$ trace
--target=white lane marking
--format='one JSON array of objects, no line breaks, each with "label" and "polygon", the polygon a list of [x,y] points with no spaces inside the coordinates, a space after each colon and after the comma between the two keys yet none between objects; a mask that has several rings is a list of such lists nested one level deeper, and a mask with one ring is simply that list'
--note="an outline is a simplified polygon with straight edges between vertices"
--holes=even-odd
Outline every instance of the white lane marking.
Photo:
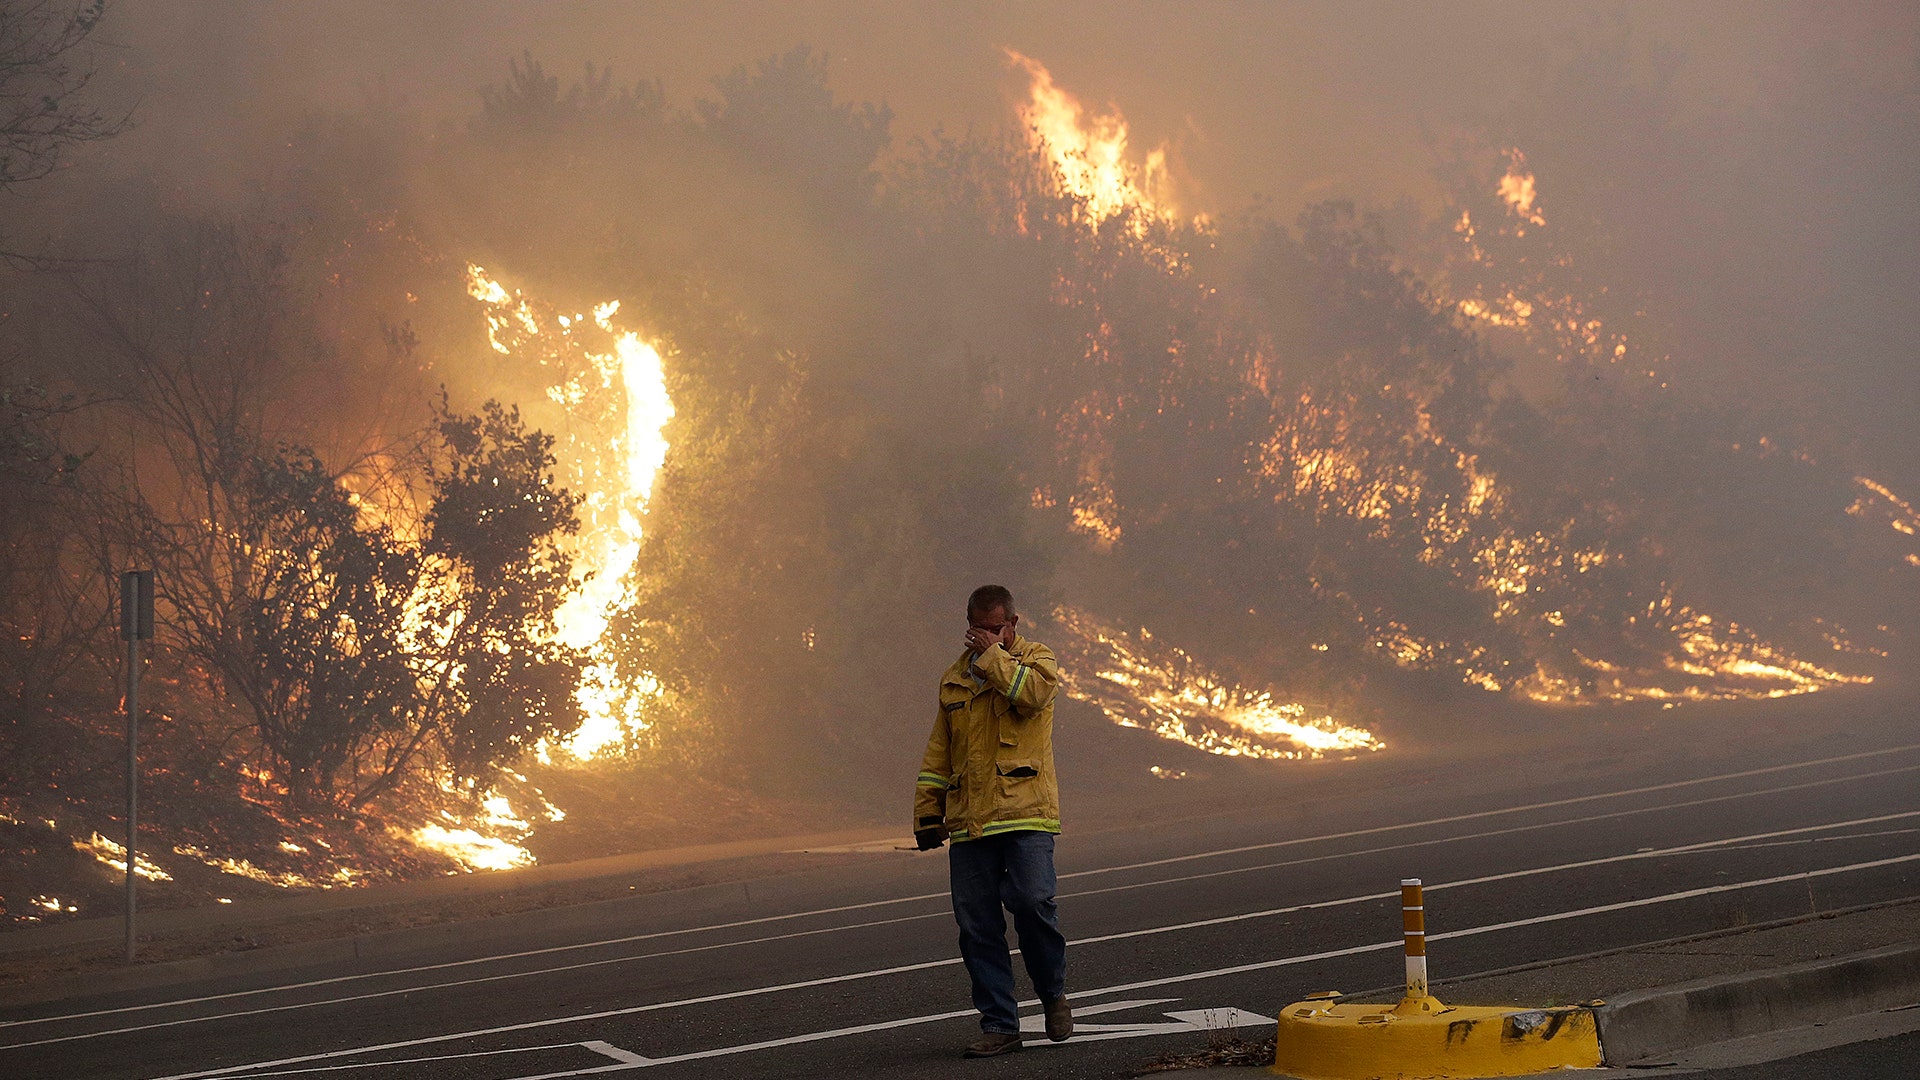
[{"label": "white lane marking", "polygon": [[1264,1016],[1250,1011],[1231,1007],[1194,1010],[1180,1010],[1164,1014],[1210,1030],[1231,1030],[1238,1026],[1277,1026],[1277,1018]]},{"label": "white lane marking", "polygon": [[[318,1005],[339,1005],[400,994],[411,994],[411,990],[381,990],[375,994],[356,994],[349,997],[329,997],[324,1001],[302,1001],[293,1005],[266,1005],[260,1009],[245,1009],[236,1013],[216,1013],[207,1017],[184,1017],[178,1020],[158,1020],[149,1024],[135,1024],[126,1028],[114,1028],[25,1042],[5,1043],[0,1049],[14,1049],[51,1043],[70,1042],[149,1031],[155,1028],[174,1028],[183,1024],[203,1024],[212,1020],[230,1020],[242,1017],[256,1017],[262,1013],[287,1013],[296,1009],[312,1009]],[[590,1013],[579,1019],[591,1020],[603,1017],[623,1017],[628,1013],[646,1013],[655,1009],[673,1009],[682,1005],[704,1005],[710,1001],[727,1001],[736,997],[752,997],[759,994],[775,994],[784,990],[796,990],[862,978],[869,978],[913,970],[931,969],[960,963],[960,956],[944,960],[845,974],[801,982],[786,982],[781,985],[703,997],[688,997],[679,1001],[661,1001],[655,1005],[642,1005],[636,1009],[615,1009],[606,1013]],[[477,982],[494,982],[503,978],[516,978],[515,974],[492,974],[438,985],[433,988],[449,988]],[[622,959],[646,959],[681,953],[697,953],[723,945],[702,945],[693,949],[675,949],[669,953],[650,953],[645,957],[622,957]],[[803,938],[808,934],[826,934],[827,930],[807,930],[801,934],[781,934],[780,938],[765,938],[771,942],[783,938]],[[915,915],[909,919],[889,919],[875,924],[880,927],[887,922],[907,922],[911,919],[931,919],[931,915]],[[537,1028],[550,1020],[537,1020],[521,1026]],[[415,1042],[438,1042],[438,1040],[415,1040]],[[595,961],[595,963],[616,963],[616,961]],[[593,967],[593,965],[572,965],[572,967]],[[394,1045],[415,1045],[415,1043],[394,1043]]]},{"label": "white lane marking", "polygon": [[[1909,811],[1656,849],[1643,849],[1629,853],[1432,884],[1426,890],[1433,892],[1605,865],[1729,848],[1739,844],[1920,816],[1920,811]],[[1399,897],[1398,891],[1385,891],[1081,938],[1071,940],[1070,945],[1081,946],[1201,928]],[[1,1050],[83,1040],[168,1027],[375,999],[411,993],[413,989],[397,989],[328,999],[171,1020],[0,1045]],[[699,952],[730,946],[726,943],[649,954],[645,957],[625,957],[543,969],[542,974],[642,959]],[[436,989],[522,977],[528,973],[511,973],[436,984]],[[760,939],[765,942],[824,934],[841,928],[823,928]],[[867,923],[862,926],[877,926],[938,916],[926,915]],[[873,974],[883,974],[916,968],[889,968]]]},{"label": "white lane marking", "polygon": [[[1578,918],[1740,890],[1920,861],[1920,853],[1811,871],[1699,888],[1628,901],[1579,909],[1430,935],[1429,941],[1445,940]],[[1403,942],[1397,937],[1389,941],[1295,957],[1290,957],[1162,978],[1138,981],[1087,991],[1075,991],[1075,997],[1087,997],[1149,989],[1212,978],[1289,966],[1324,959],[1403,948]],[[164,1080],[188,1080],[183,1077]]]},{"label": "white lane marking", "polygon": [[[941,892],[859,903],[680,929],[647,933],[566,945],[519,951],[460,960],[320,979],[269,987],[109,1009],[0,1022],[1,1028],[197,1004],[388,977],[449,969],[687,935],[845,912],[916,901],[948,898],[948,893]],[[426,985],[463,985],[456,983]]]},{"label": "white lane marking", "polygon": [[599,1040],[590,1040],[577,1045],[626,1064],[643,1064],[650,1059]]},{"label": "white lane marking", "polygon": [[1815,878],[1920,861],[1920,853],[1741,882],[1704,887],[1667,894],[1662,896],[1595,906],[1578,910],[1428,935],[1429,942],[1469,936],[1599,914],[1603,914],[1647,906],[1658,903],[1724,893],[1745,888],[1804,881]]},{"label": "white lane marking", "polygon": [[[1123,1036],[1220,1029],[1236,1026],[1257,1026],[1278,1023],[1274,1019],[1231,1008],[1168,1013],[1177,1023],[1089,1024],[1079,1021],[1085,1017],[1178,1002],[1179,998],[1152,998],[1109,1002],[1076,1008],[1076,1042],[1092,1041],[1092,1032],[1116,1032]],[[472,1058],[492,1057],[507,1052],[522,1053],[583,1047],[624,1063],[636,1065],[656,1063],[649,1059],[598,1040],[594,1041],[543,1044],[506,1051],[495,1050],[412,1058],[388,1059],[246,1074],[250,1080],[362,1069],[368,1070]],[[1021,1018],[1022,1033],[1044,1032],[1045,1016],[1040,1014]],[[973,1014],[969,1013],[940,1014],[939,1019]]]},{"label": "white lane marking", "polygon": [[[723,1056],[764,1049],[978,1015],[972,1008],[880,1022],[799,1036],[677,1056],[647,1059],[645,1064],[614,1064],[560,1073],[539,1074],[552,1077],[587,1075],[669,1064],[702,1058]],[[501,1051],[495,1051],[354,1063],[316,1068],[265,1072],[250,1071],[402,1047],[415,1044],[392,1044],[312,1056],[228,1067],[222,1069],[173,1075],[155,1080],[196,1080],[200,1078],[244,1073],[253,1080],[257,1078],[390,1065],[400,1065],[492,1055]],[[560,1043],[523,1048],[529,1051],[549,1050],[578,1043]],[[515,1080],[541,1080],[536,1075]],[[1024,1002],[1023,1006],[1038,1002]]]},{"label": "white lane marking", "polygon": [[[1725,845],[1901,818],[1920,817],[1920,810],[1816,826],[1811,826],[1660,849],[1651,849],[1624,854],[1426,885],[1425,890],[1429,893],[1603,865],[1660,858],[1678,854],[1691,854]],[[1399,890],[1384,892],[1238,914],[1073,940],[1069,944],[1078,946],[1233,923],[1322,908],[1401,897]]]},{"label": "white lane marking", "polygon": [[249,1073],[246,1080],[263,1080],[274,1077],[348,1071],[382,1065],[412,1065],[515,1055],[525,1055],[554,1050],[583,1048],[584,1044],[579,1042],[559,1043],[425,1056],[386,1062],[367,1062],[338,1064],[305,1068]]},{"label": "white lane marking", "polygon": [[1920,833],[1920,829],[1910,828],[1870,832],[1773,841],[1749,844],[1729,845],[1723,850],[1756,850],[1768,848],[1848,841]]},{"label": "white lane marking", "polygon": [[[948,899],[944,891],[785,914],[432,964],[329,978],[255,989],[44,1017],[0,1021],[0,1029],[194,1005],[386,977],[420,973],[770,923],[918,901]],[[1061,880],[1363,834],[1406,829],[1690,785],[1920,749],[1912,745],[1599,795],[1338,834],[1303,838],[1061,875]],[[743,946],[820,933],[870,927],[945,915],[943,911],[925,915],[844,925],[791,934],[748,939],[707,946],[438,983],[422,983],[395,990],[172,1021],[152,1027],[347,1002],[645,959],[707,949]],[[1471,840],[1562,826],[1571,822],[1551,821],[1452,837],[1444,837],[1185,876],[1062,894],[1064,899],[1421,847],[1430,844]],[[1769,795],[1920,770],[1920,765],[1883,770],[1584,817],[1574,824]]]},{"label": "white lane marking", "polygon": [[1076,877],[1117,872],[1334,839],[1342,839],[1431,825],[1446,824],[1508,814],[1556,808],[1590,802],[1812,767],[1920,749],[1920,743],[1896,747],[1691,779],[1491,810],[1430,819],[1420,822],[1374,827],[1185,855],[1114,867],[1082,871],[1062,877]]},{"label": "white lane marking", "polygon": [[1845,840],[1875,838],[1894,835],[1906,835],[1920,832],[1920,829],[1908,828],[1909,829],[1889,830],[1865,833],[1850,834],[1839,836],[1814,838],[1814,843],[1843,841]]},{"label": "white lane marking", "polygon": [[[1811,871],[1698,888],[1633,900],[1561,912],[1431,935],[1430,941],[1459,938],[1651,906],[1686,899],[1920,861],[1920,853]],[[977,1015],[971,1010],[959,1010],[650,1059],[642,1064],[619,1064],[517,1077],[511,1080],[547,1080],[615,1072],[731,1055]],[[1398,939],[1074,992],[1077,999],[1181,984],[1362,954],[1403,948],[1403,943]],[[154,1080],[191,1080],[244,1073],[255,1077],[281,1074],[251,1071],[372,1052],[418,1043],[376,1046],[161,1077]],[[515,1025],[418,1042],[447,1040],[516,1030],[535,1025]],[[362,1067],[404,1063],[391,1061],[359,1063]],[[1019,1003],[1023,1009],[1039,1004],[1036,999]],[[599,1019],[599,1014],[578,1019]]]},{"label": "white lane marking", "polygon": [[1470,841],[1563,827],[1569,824],[1584,825],[1607,820],[1689,808],[1718,803],[1919,771],[1920,764],[1732,794],[1588,815],[1573,822],[1555,820],[1333,853],[1239,867],[1061,894],[1061,900],[1164,885],[1177,884],[1274,869],[1290,868],[1315,863],[1416,849],[1438,844]]},{"label": "white lane marking", "polygon": [[[599,1042],[546,1044],[509,1051],[480,1051],[471,1053],[395,1059],[248,1073],[247,1080],[253,1080],[355,1070],[372,1070],[445,1061],[496,1056],[506,1052],[533,1052],[585,1047],[613,1056],[627,1067],[646,1067],[838,1037],[976,1015],[970,1009],[840,1029],[714,1051],[705,1051],[652,1060]],[[1278,1020],[1231,1006],[1163,1013],[1174,1022],[1148,1022],[1121,1024],[1077,1023],[1073,1043],[1276,1025]],[[1116,1002],[1076,1009],[1076,1017],[1172,1003],[1178,998],[1161,998]],[[573,1076],[626,1070],[619,1066],[600,1066],[541,1076]],[[1022,1034],[1044,1032],[1044,1016],[1022,1018]],[[1035,1042],[1034,1047],[1050,1047],[1058,1044]],[[519,1080],[540,1080],[537,1076]]]},{"label": "white lane marking", "polygon": [[[179,1080],[222,1075],[254,1068],[267,1068],[574,1023],[863,980],[960,964],[958,957],[698,997],[492,1027],[173,1076],[161,1080]],[[1915,854],[1696,889],[1495,924],[1490,926],[1428,935],[1432,941],[1639,907],[1680,899],[1919,861],[1920,854]],[[1083,939],[1069,942],[1076,946],[1196,928],[1355,903],[1396,898],[1401,894],[1391,891]],[[1179,976],[1075,993],[1081,998],[1172,984],[1197,976]],[[1558,867],[1488,876],[1467,881],[1427,886],[1432,891],[1550,872]],[[1325,958],[1403,946],[1398,937],[1389,942],[1316,954],[1311,958]],[[1288,959],[1229,968],[1206,974],[1230,974],[1305,961]],[[1647,852],[1595,861],[1615,862],[1647,857]],[[658,1058],[650,1063],[662,1063],[685,1058]],[[1591,861],[1568,866],[1595,865]]]}]

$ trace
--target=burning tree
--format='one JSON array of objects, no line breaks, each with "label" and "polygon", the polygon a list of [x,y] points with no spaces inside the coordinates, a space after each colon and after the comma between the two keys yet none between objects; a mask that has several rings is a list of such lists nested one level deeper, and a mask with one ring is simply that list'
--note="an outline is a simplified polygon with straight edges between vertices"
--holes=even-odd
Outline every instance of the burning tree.
[{"label": "burning tree", "polygon": [[419,772],[472,788],[523,756],[542,739],[573,731],[581,719],[571,697],[581,669],[576,652],[551,640],[553,613],[563,596],[570,562],[555,544],[576,528],[575,497],[554,485],[549,437],[525,430],[516,413],[489,401],[478,416],[442,412],[423,464],[427,493],[424,536],[409,538],[375,514],[307,449],[290,445],[246,462],[225,532],[239,543],[219,553],[227,572],[211,582],[195,569],[212,561],[198,544],[179,550],[151,506],[142,506],[149,555],[174,578],[191,582],[172,606],[189,652],[214,669],[249,712],[258,741],[297,809],[335,800],[357,808]]},{"label": "burning tree", "polygon": [[[383,440],[342,464],[327,464],[298,435],[336,435],[285,404],[321,390],[336,374],[325,341],[343,347],[304,298],[303,276],[310,272],[284,231],[251,223],[187,221],[162,227],[130,260],[70,274],[70,294],[124,395],[102,414],[138,438],[95,489],[103,545],[152,566],[166,584],[163,641],[188,672],[239,707],[242,738],[231,743],[298,806],[360,806],[414,777],[472,784],[580,721],[571,693],[581,665],[575,652],[552,641],[553,613],[567,593],[570,562],[559,546],[577,526],[577,498],[554,482],[551,438],[526,427],[516,411],[490,401],[474,416],[439,405],[422,435]],[[405,368],[412,345],[405,335],[388,335],[389,363]]]}]

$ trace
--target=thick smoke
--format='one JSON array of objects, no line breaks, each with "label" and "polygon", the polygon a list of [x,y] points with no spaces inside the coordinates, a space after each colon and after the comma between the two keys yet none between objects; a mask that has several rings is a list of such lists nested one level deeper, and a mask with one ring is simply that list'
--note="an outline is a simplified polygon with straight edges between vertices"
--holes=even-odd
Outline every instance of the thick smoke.
[{"label": "thick smoke", "polygon": [[[127,5],[104,25],[100,92],[137,104],[137,130],[73,155],[63,175],[11,204],[4,235],[51,258],[13,281],[11,356],[26,375],[105,403],[56,434],[127,477],[155,471],[112,418],[143,406],[138,374],[158,347],[210,381],[246,378],[229,414],[261,443],[309,446],[403,540],[423,481],[400,468],[443,386],[456,410],[500,398],[566,447],[599,438],[617,406],[554,392],[628,330],[659,346],[674,417],[608,654],[647,699],[629,750],[650,761],[723,757],[744,781],[798,759],[843,779],[922,731],[924,677],[946,660],[956,598],[985,579],[1013,586],[1034,626],[1080,652],[1084,700],[1201,745],[1239,747],[1205,724],[1320,715],[1412,733],[1406,701],[1683,701],[1805,692],[1884,677],[1912,629],[1916,379],[1908,305],[1920,263],[1915,16],[1895,4],[1834,19],[1793,8],[1448,7],[1068,5],[686,7],[288,4]],[[1096,113],[1126,114],[1133,166],[1164,149],[1168,182],[1110,212],[1068,186],[1019,117],[1032,72],[1029,56]],[[473,298],[477,267],[508,297],[491,309]],[[511,348],[486,324],[526,312]]]},{"label": "thick smoke", "polygon": [[478,87],[501,80],[504,61],[527,50],[568,79],[590,62],[659,85],[677,108],[710,94],[712,76],[807,43],[830,58],[829,81],[842,99],[889,104],[899,144],[940,124],[952,131],[1004,123],[1011,87],[1002,46],[1037,57],[1090,102],[1122,105],[1141,144],[1169,143],[1193,208],[1227,215],[1264,196],[1284,220],[1305,202],[1338,197],[1382,207],[1406,196],[1432,211],[1441,195],[1428,146],[1467,125],[1522,146],[1560,207],[1604,227],[1606,244],[1585,252],[1587,272],[1649,300],[1646,311],[1673,333],[1671,372],[1707,393],[1732,393],[1845,433],[1864,461],[1910,488],[1920,460],[1904,420],[1920,402],[1904,300],[1920,277],[1915,56],[1920,28],[1909,4],[1643,7],[1495,3],[1430,6],[974,3],[919,11],[872,3],[733,5],[586,3],[537,12],[518,4],[132,4],[110,11],[104,87],[139,105],[140,131],[104,148],[85,168],[157,169],[194,197],[244,194],[302,118],[379,101],[406,101],[428,126],[461,122]]}]

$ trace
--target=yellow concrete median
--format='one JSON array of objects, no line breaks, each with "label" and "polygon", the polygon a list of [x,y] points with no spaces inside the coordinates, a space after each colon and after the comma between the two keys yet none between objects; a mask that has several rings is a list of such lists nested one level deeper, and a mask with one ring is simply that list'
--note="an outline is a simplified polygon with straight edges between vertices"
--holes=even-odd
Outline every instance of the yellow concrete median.
[{"label": "yellow concrete median", "polygon": [[1331,991],[1288,1006],[1279,1016],[1273,1073],[1305,1080],[1456,1080],[1525,1075],[1560,1068],[1598,1068],[1603,1062],[1595,1014],[1587,1007],[1528,1009],[1448,1006],[1428,993],[1424,891],[1420,878],[1401,881],[1406,993],[1397,1005],[1335,1005],[1338,994]]},{"label": "yellow concrete median", "polygon": [[1289,1006],[1279,1017],[1273,1073],[1308,1080],[1402,1080],[1515,1076],[1561,1068],[1598,1068],[1603,1062],[1593,1010],[1581,1007],[1522,1010],[1510,1008],[1448,1007],[1429,997],[1396,1005],[1337,1005],[1325,1000],[1308,1000]]}]

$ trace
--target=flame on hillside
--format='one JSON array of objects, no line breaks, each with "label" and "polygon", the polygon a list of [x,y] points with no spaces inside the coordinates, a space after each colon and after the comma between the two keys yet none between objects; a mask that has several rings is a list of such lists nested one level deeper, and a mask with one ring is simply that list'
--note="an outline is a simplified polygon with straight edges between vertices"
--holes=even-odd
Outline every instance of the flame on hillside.
[{"label": "flame on hillside", "polygon": [[[1582,579],[1623,559],[1603,540],[1581,543],[1521,526],[1499,477],[1472,450],[1448,442],[1425,400],[1413,399],[1410,430],[1384,434],[1372,425],[1368,405],[1350,395],[1303,390],[1292,402],[1275,401],[1278,425],[1250,457],[1256,480],[1272,499],[1323,521],[1360,522],[1369,541],[1401,549],[1487,599],[1493,623],[1550,639],[1568,625],[1565,613],[1535,602],[1546,591],[1580,594]],[[1656,645],[1650,671],[1570,650],[1571,659],[1534,662],[1468,641],[1446,641],[1384,614],[1373,618],[1365,630],[1377,655],[1401,667],[1451,671],[1468,685],[1554,703],[1653,700],[1672,702],[1780,697],[1873,681],[1796,658],[1734,623],[1695,611],[1663,587],[1643,612],[1623,611],[1624,622]],[[1099,682],[1078,689],[1114,716],[1207,749],[1278,757],[1305,751],[1260,742],[1257,735],[1293,732],[1304,711],[1223,685],[1205,672],[1186,673],[1192,660],[1176,650],[1166,663],[1146,660],[1149,638],[1135,642],[1066,611],[1062,622],[1096,654],[1108,650]],[[1146,223],[1173,219],[1162,197],[1167,163],[1161,150],[1136,167],[1127,156],[1128,128],[1119,112],[1093,116],[1036,61],[1010,50],[1007,55],[1030,76],[1028,100],[1019,108],[1034,152],[1051,165],[1056,184],[1091,226],[1130,213],[1135,236],[1169,273],[1184,273],[1182,261],[1145,238]],[[1620,365],[1628,355],[1628,343],[1571,290],[1553,291],[1542,277],[1493,287],[1499,265],[1469,211],[1455,228],[1488,281],[1455,305],[1470,320],[1521,332],[1565,358]],[[1059,413],[1056,424],[1062,458],[1074,464],[1065,494],[1040,486],[1030,496],[1035,508],[1064,510],[1064,525],[1104,554],[1123,541],[1124,496],[1113,484],[1111,424],[1122,406],[1091,379],[1087,390]],[[1524,154],[1514,147],[1490,193],[1504,217],[1495,230],[1507,245],[1547,228],[1540,185]],[[1093,309],[1082,358],[1090,370],[1110,366],[1115,335],[1098,286],[1064,275],[1054,301]],[[1304,729],[1302,749],[1319,752]]]},{"label": "flame on hillside", "polygon": [[[195,859],[223,873],[280,888],[303,888],[328,889],[355,885],[365,876],[361,871],[349,866],[335,866],[328,877],[320,878],[290,870],[273,870],[260,867],[248,860],[215,855],[191,844],[177,844],[172,849],[175,853]],[[278,847],[287,854],[304,855],[308,851],[299,845],[284,841]]]},{"label": "flame on hillside", "polygon": [[[1072,219],[1094,231],[1113,218],[1123,218],[1124,230],[1154,261],[1172,272],[1185,270],[1185,256],[1151,234],[1154,226],[1175,224],[1177,217],[1167,193],[1170,186],[1166,150],[1157,146],[1137,164],[1129,152],[1130,128],[1119,110],[1094,115],[1071,93],[1057,85],[1045,64],[1007,48],[1009,61],[1028,76],[1027,99],[1016,107],[1032,153],[1049,167],[1055,191],[1073,202]],[[1030,496],[1035,507],[1049,508],[1065,503],[1068,528],[1102,552],[1109,551],[1121,540],[1120,507],[1111,476],[1112,447],[1106,429],[1115,409],[1096,386],[1091,388],[1059,422],[1061,439],[1079,463],[1079,474],[1062,498],[1047,488],[1036,488]],[[1109,360],[1113,326],[1103,318],[1085,341],[1085,361],[1099,366]],[[1090,284],[1065,273],[1058,279],[1052,300],[1067,307],[1090,302]],[[1193,218],[1194,225],[1205,227],[1205,216]]]},{"label": "flame on hillside", "polygon": [[483,802],[480,814],[468,820],[445,810],[441,812],[442,822],[429,824],[413,832],[410,838],[419,846],[437,851],[453,859],[463,871],[502,870],[531,865],[535,859],[520,843],[533,827],[518,815],[504,796],[492,793]]},{"label": "flame on hillside", "polygon": [[[127,871],[126,847],[94,831],[86,841],[74,841],[73,846],[77,850],[90,855],[99,862],[123,876]],[[153,881],[163,882],[173,880],[173,876],[146,857],[136,853],[134,873],[137,877]]]},{"label": "flame on hillside", "polygon": [[[1882,516],[1892,530],[1910,537],[1920,536],[1920,512],[1911,504],[1898,496],[1885,485],[1864,476],[1855,477],[1855,483],[1867,493],[1849,507],[1848,513],[1857,517]],[[1909,564],[1920,565],[1920,561],[1909,555]]]},{"label": "flame on hillside", "polygon": [[[1558,590],[1619,560],[1605,545],[1587,546],[1520,529],[1512,522],[1508,496],[1498,477],[1473,454],[1449,445],[1420,414],[1420,437],[1453,461],[1453,474],[1444,485],[1392,452],[1372,453],[1354,426],[1349,410],[1325,405],[1304,394],[1291,421],[1268,441],[1260,456],[1260,473],[1273,483],[1273,499],[1309,507],[1320,520],[1342,517],[1365,524],[1371,538],[1384,542],[1417,541],[1419,562],[1448,570],[1472,591],[1488,595],[1494,622],[1539,630],[1550,637],[1567,624],[1564,614],[1529,601],[1544,590]],[[1426,670],[1452,666],[1463,681],[1492,692],[1514,691],[1544,703],[1740,700],[1783,697],[1874,681],[1796,658],[1736,623],[1697,611],[1676,599],[1670,589],[1624,620],[1627,625],[1667,638],[1665,654],[1653,670],[1639,670],[1574,651],[1572,669],[1538,668],[1523,678],[1509,678],[1504,663],[1483,647],[1437,640],[1390,619],[1375,628],[1374,647],[1398,666]],[[1835,638],[1836,651],[1859,651]]]},{"label": "flame on hillside", "polygon": [[[1497,191],[1513,216],[1534,226],[1545,226],[1547,222],[1543,213],[1536,205],[1537,193],[1535,175],[1527,169],[1525,156],[1516,147],[1508,151],[1509,167],[1498,184]],[[1524,228],[1517,235],[1525,236]]]},{"label": "flame on hillside", "polygon": [[[1672,637],[1673,647],[1658,670],[1638,671],[1574,653],[1582,668],[1576,678],[1539,669],[1517,687],[1532,700],[1554,703],[1657,701],[1667,702],[1746,700],[1795,696],[1843,686],[1872,684],[1873,676],[1845,674],[1793,656],[1765,642],[1734,621],[1716,619],[1668,599],[1650,605],[1644,617],[1658,621]],[[1836,651],[1857,652],[1850,644],[1830,635]]]},{"label": "flame on hillside", "polygon": [[[617,677],[605,638],[611,612],[623,598],[624,581],[639,555],[648,500],[669,448],[663,432],[674,415],[659,351],[637,331],[618,325],[619,301],[607,301],[575,313],[562,313],[510,289],[478,265],[467,266],[467,293],[483,306],[489,344],[497,354],[527,361],[546,378],[546,397],[566,413],[555,447],[561,485],[581,496],[581,527],[569,543],[576,573],[574,588],[555,612],[554,639],[588,656],[576,697],[585,717],[579,729],[557,745],[542,744],[538,752],[543,761],[559,753],[584,760],[648,726],[642,709],[654,686],[629,687]],[[465,816],[449,811],[409,834],[414,843],[452,858],[463,871],[511,869],[535,861],[522,844],[532,827],[496,789],[480,795],[478,812]],[[564,814],[541,799],[546,818],[558,821]]]},{"label": "flame on hillside", "polygon": [[[1536,273],[1526,280],[1507,281],[1499,285],[1477,284],[1455,302],[1456,311],[1474,323],[1515,331],[1543,343],[1564,360],[1579,359],[1618,365],[1629,357],[1629,340],[1625,334],[1609,328],[1588,303],[1570,290],[1552,287]],[[1466,248],[1468,263],[1483,270],[1510,269],[1511,258],[1497,257],[1487,249],[1494,237],[1515,242],[1534,236],[1533,242],[1547,252],[1544,230],[1548,222],[1540,203],[1540,186],[1521,149],[1506,149],[1507,166],[1491,192],[1500,199],[1503,219],[1484,225],[1493,231],[1487,235],[1470,210],[1463,210],[1453,229]],[[1573,267],[1571,254],[1554,250],[1545,257],[1563,270]],[[1659,373],[1651,368],[1640,368],[1633,373],[1657,381]]]},{"label": "flame on hillside", "polygon": [[1216,755],[1270,759],[1301,759],[1384,750],[1385,744],[1365,729],[1343,724],[1330,715],[1310,716],[1302,703],[1276,701],[1272,692],[1234,685],[1204,667],[1183,649],[1158,645],[1144,627],[1136,634],[1117,631],[1080,612],[1062,606],[1052,612],[1055,647],[1062,660],[1062,689],[1072,697],[1096,706],[1117,725],[1141,729]]},{"label": "flame on hillside", "polygon": [[559,750],[587,758],[647,725],[640,712],[647,688],[633,694],[619,684],[603,642],[610,609],[621,600],[622,582],[639,554],[646,505],[669,448],[663,432],[674,414],[658,350],[636,331],[617,327],[618,300],[595,305],[588,313],[558,314],[510,290],[477,266],[468,266],[468,291],[484,305],[490,344],[499,354],[530,360],[548,376],[547,397],[566,410],[571,422],[556,447],[565,486],[583,496],[580,530],[572,543],[578,585],[556,613],[557,640],[588,653],[590,660],[578,697],[587,721]]},{"label": "flame on hillside", "polygon": [[1137,165],[1128,154],[1129,127],[1119,111],[1098,115],[1088,112],[1075,96],[1056,85],[1049,70],[1040,62],[1007,48],[1008,59],[1029,76],[1028,100],[1018,109],[1034,148],[1051,163],[1063,193],[1078,199],[1088,224],[1095,226],[1123,213],[1132,213],[1135,235],[1143,233],[1151,221],[1170,221],[1174,217],[1165,197],[1168,182],[1166,148],[1156,147]]}]

